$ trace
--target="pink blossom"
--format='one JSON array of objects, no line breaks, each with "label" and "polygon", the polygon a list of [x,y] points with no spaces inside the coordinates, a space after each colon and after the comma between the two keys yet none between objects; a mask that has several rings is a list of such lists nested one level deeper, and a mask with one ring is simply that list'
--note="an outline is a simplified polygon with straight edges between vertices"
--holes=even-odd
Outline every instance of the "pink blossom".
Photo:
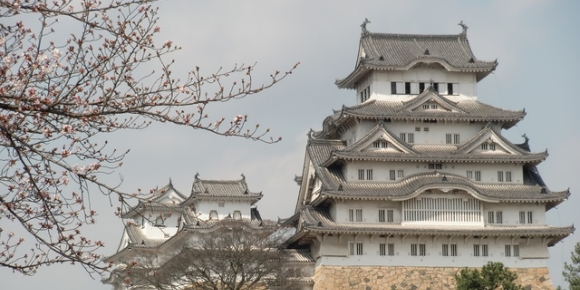
[{"label": "pink blossom", "polygon": [[74,128],[72,126],[68,125],[64,125],[61,130],[61,134],[75,133],[74,132]]},{"label": "pink blossom", "polygon": [[64,158],[69,157],[71,155],[71,151],[64,149],[61,152],[61,156]]},{"label": "pink blossom", "polygon": [[47,127],[45,127],[43,131],[43,135],[48,138],[52,137],[52,134],[49,128]]}]

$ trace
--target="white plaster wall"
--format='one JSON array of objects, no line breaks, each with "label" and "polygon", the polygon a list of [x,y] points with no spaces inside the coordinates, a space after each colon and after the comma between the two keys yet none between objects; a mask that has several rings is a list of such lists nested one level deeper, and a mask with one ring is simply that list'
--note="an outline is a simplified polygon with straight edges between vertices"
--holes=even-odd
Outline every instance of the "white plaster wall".
[{"label": "white plaster wall", "polygon": [[[447,123],[424,123],[420,121],[410,122],[402,122],[394,121],[383,125],[397,137],[402,133],[414,133],[414,144],[429,144],[442,145],[446,144],[446,134],[460,134],[460,145],[469,141],[485,127],[486,123],[471,123],[467,122]],[[359,125],[348,130],[342,135],[342,140],[346,140],[349,145],[365,137],[368,133],[377,123],[374,121],[362,121]],[[493,124],[492,129],[501,134],[501,125],[497,124]],[[420,131],[416,131],[416,128],[420,128]],[[424,130],[428,127],[428,131]]]},{"label": "white plaster wall", "polygon": [[[147,211],[143,213],[144,218],[138,217],[134,219],[136,224],[141,225],[141,229],[144,235],[150,238],[168,238],[172,236],[177,232],[178,228],[178,221],[180,214],[176,212],[157,212]],[[159,227],[155,226],[157,217],[161,216],[159,215],[163,215],[165,227]]]},{"label": "white plaster wall", "polygon": [[[229,214],[233,218],[233,212],[237,210],[241,212],[243,219],[251,219],[251,212],[250,210],[251,206],[250,202],[230,201],[198,201],[195,206],[198,217],[203,220],[208,220],[210,217],[210,212],[213,210],[217,211],[219,220],[226,218]],[[220,202],[224,203],[223,207],[218,206]]]},{"label": "white plaster wall", "polygon": [[[348,182],[396,182],[402,179],[397,177],[395,181],[389,180],[389,170],[404,170],[404,175],[408,176],[413,174],[438,171],[441,174],[453,174],[466,177],[467,171],[481,171],[481,182],[499,183],[504,184],[509,182],[497,182],[497,171],[512,172],[512,183],[519,184],[523,184],[523,172],[522,165],[518,164],[473,163],[442,163],[442,169],[428,169],[428,163],[394,162],[370,161],[354,161],[346,164],[345,177]],[[364,169],[366,179],[366,169],[373,169],[373,180],[358,180],[358,169]]]},{"label": "white plaster wall", "polygon": [[379,218],[378,209],[394,209],[393,215],[394,221],[393,223],[401,223],[401,203],[392,201],[349,201],[347,202],[338,202],[332,205],[330,211],[335,213],[335,217],[332,219],[337,222],[349,222],[349,209],[363,209],[363,222],[372,223],[379,223]]},{"label": "white plaster wall", "polygon": [[545,204],[515,203],[484,203],[483,207],[484,211],[484,218],[487,225],[488,211],[502,211],[502,216],[503,220],[501,225],[509,225],[513,226],[516,225],[520,225],[519,220],[519,211],[526,211],[526,225],[527,223],[527,212],[530,211],[532,212],[533,220],[533,225],[546,225],[546,219]]},{"label": "white plaster wall", "polygon": [[459,83],[459,95],[446,95],[444,96],[454,101],[464,100],[467,99],[472,100],[476,99],[476,79],[474,73],[449,72],[444,69],[428,68],[415,68],[407,71],[374,71],[360,81],[357,87],[357,103],[360,103],[359,93],[367,87],[370,82],[371,99],[398,101],[407,101],[417,95],[391,95],[391,82],[418,82],[431,83],[431,81],[435,83]]},{"label": "white plaster wall", "polygon": [[[360,235],[356,238],[357,242],[362,242],[364,255],[358,256],[350,256],[348,252],[348,243],[356,241],[353,235],[343,235],[341,244],[329,242],[338,237],[327,237],[320,247],[320,253],[326,253],[317,260],[316,266],[324,265],[343,266],[410,266],[433,267],[456,267],[460,265],[464,267],[480,267],[490,261],[501,262],[507,267],[520,268],[547,267],[547,258],[523,259],[519,257],[504,257],[505,244],[512,245],[511,238],[499,238],[496,243],[496,238],[486,238],[482,239],[470,237],[466,240],[462,237],[454,237],[450,242],[448,237],[439,237],[435,240],[431,237],[422,237],[420,243],[426,245],[426,256],[410,256],[410,243],[419,243],[417,236],[408,236],[404,239],[400,236],[395,236],[388,238],[388,242],[386,237],[375,236],[371,243],[371,237],[367,235]],[[520,244],[520,254],[524,248],[533,248],[544,249],[539,239],[532,239],[528,246],[526,240],[517,238],[513,244]],[[379,256],[379,243],[391,243],[395,244],[395,256]],[[488,244],[489,257],[473,257],[473,244]],[[458,256],[442,256],[441,252],[443,243],[448,244],[457,244]]]}]

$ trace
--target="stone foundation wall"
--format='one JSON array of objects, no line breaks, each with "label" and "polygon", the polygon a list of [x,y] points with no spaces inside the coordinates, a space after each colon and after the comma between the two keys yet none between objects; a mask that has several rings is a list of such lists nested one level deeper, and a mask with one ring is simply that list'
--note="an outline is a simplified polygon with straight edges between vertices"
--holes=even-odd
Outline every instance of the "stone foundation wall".
[{"label": "stone foundation wall", "polygon": [[[315,269],[313,290],[340,289],[359,289],[363,290],[396,289],[424,290],[455,289],[456,286],[454,276],[458,272],[463,268],[439,267],[412,267],[380,266],[320,266]],[[522,268],[520,269],[510,269],[518,274],[518,278],[516,282],[527,290],[554,289],[549,273],[547,268]]]}]

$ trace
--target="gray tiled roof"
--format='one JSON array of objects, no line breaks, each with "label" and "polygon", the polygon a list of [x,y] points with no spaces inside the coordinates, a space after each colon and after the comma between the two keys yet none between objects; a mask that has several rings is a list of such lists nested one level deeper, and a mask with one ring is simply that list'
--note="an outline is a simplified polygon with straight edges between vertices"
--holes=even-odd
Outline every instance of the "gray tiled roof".
[{"label": "gray tiled roof", "polygon": [[122,213],[121,216],[123,218],[132,218],[140,216],[142,211],[164,212],[183,212],[183,208],[178,204],[160,203],[154,202],[150,202],[140,201],[137,205]]},{"label": "gray tiled roof", "polygon": [[192,192],[190,198],[184,203],[186,204],[195,199],[247,199],[256,202],[262,198],[262,192],[251,192],[248,187],[244,177],[239,180],[203,180],[196,177],[196,178],[192,187]]},{"label": "gray tiled roof", "polygon": [[287,261],[292,262],[313,262],[315,261],[310,254],[310,253],[309,249],[285,249],[281,250],[286,254],[287,254]]},{"label": "gray tiled roof", "polygon": [[[362,138],[356,142],[346,147],[339,141],[334,142],[328,141],[309,142],[309,155],[311,159],[316,161],[315,164],[323,166],[329,166],[338,159],[353,160],[394,161],[435,162],[485,162],[516,163],[537,164],[544,160],[548,155],[547,151],[536,153],[532,153],[514,145],[502,136],[494,132],[489,125],[486,127],[470,140],[461,146],[446,144],[439,145],[431,144],[420,144],[411,146],[407,143],[402,141],[390,131],[383,128],[383,124],[379,123],[374,127]],[[503,142],[508,147],[519,154],[489,154],[471,153],[467,151],[474,144],[482,141],[480,140],[486,133],[491,133]],[[368,142],[380,132],[385,132],[394,142],[398,146],[410,153],[381,150],[355,150],[363,144]]]},{"label": "gray tiled roof", "polygon": [[[340,170],[323,168],[320,172],[320,177],[325,188],[322,195],[343,199],[359,199],[380,200],[384,199],[399,200],[406,200],[422,192],[426,187],[431,186],[435,188],[455,188],[469,191],[483,199],[492,201],[537,202],[555,202],[563,200],[570,195],[569,191],[554,192],[544,187],[536,185],[528,185],[504,182],[500,183],[488,183],[472,181],[464,177],[452,174],[432,172],[411,175],[394,182],[375,182],[371,181],[353,182],[346,182]],[[444,176],[447,181],[442,181]]]},{"label": "gray tiled roof", "polygon": [[301,217],[304,221],[304,225],[305,229],[313,232],[330,233],[346,233],[391,234],[399,235],[404,234],[445,235],[456,235],[465,236],[467,232],[469,235],[492,236],[555,236],[564,237],[570,235],[574,230],[574,226],[558,227],[543,225],[525,225],[509,226],[491,225],[483,226],[439,225],[408,225],[385,223],[354,223],[336,222],[332,220],[328,212],[324,210],[307,207],[302,210]]},{"label": "gray tiled roof", "polygon": [[[389,101],[372,99],[360,104],[349,107],[344,106],[340,111],[336,111],[333,115],[327,117],[323,122],[323,130],[312,133],[312,137],[326,139],[336,139],[341,128],[354,125],[353,119],[357,119],[380,120],[389,119],[393,121],[414,121],[421,122],[424,120],[435,120],[449,122],[457,122],[455,121],[484,123],[491,122],[499,122],[503,123],[503,128],[507,129],[511,127],[521,120],[526,114],[524,110],[519,111],[507,110],[495,107],[473,100],[465,100],[454,103],[459,111],[437,110],[424,110],[414,111],[405,109],[407,103],[400,101]],[[436,94],[432,92],[425,92],[423,93]],[[440,98],[447,99],[441,95]]]},{"label": "gray tiled roof", "polygon": [[497,61],[482,61],[477,59],[471,51],[465,31],[455,35],[428,35],[373,33],[365,33],[361,36],[360,49],[366,54],[363,58],[360,54],[354,71],[344,79],[335,81],[340,88],[353,88],[357,80],[369,70],[406,70],[421,62],[428,63],[437,62],[450,71],[469,72],[474,72],[478,82],[497,67]]},{"label": "gray tiled roof", "polygon": [[162,244],[170,238],[150,238],[145,235],[142,231],[141,226],[137,225],[129,225],[125,227],[125,229],[127,234],[129,238],[129,243],[128,247],[142,247],[146,248],[151,247],[156,247]]},{"label": "gray tiled roof", "polygon": [[327,160],[330,156],[332,151],[337,149],[341,149],[345,147],[344,142],[340,140],[325,140],[309,139],[307,146],[307,152],[313,164],[317,166],[321,164]]}]

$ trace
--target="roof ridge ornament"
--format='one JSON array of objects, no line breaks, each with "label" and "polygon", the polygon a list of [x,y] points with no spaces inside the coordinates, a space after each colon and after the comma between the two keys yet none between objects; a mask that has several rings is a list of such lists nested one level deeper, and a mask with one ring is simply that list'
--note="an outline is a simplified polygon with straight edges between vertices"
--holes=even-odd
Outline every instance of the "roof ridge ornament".
[{"label": "roof ridge ornament", "polygon": [[369,32],[366,27],[367,24],[370,23],[371,23],[366,17],[364,21],[360,26],[362,30],[361,32],[363,36],[365,36],[369,34]]},{"label": "roof ridge ornament", "polygon": [[466,24],[464,24],[462,20],[461,20],[459,24],[458,25],[462,27],[462,34],[466,34],[468,27]]},{"label": "roof ridge ornament", "polygon": [[199,180],[199,173],[196,173],[194,177],[195,180]]}]

